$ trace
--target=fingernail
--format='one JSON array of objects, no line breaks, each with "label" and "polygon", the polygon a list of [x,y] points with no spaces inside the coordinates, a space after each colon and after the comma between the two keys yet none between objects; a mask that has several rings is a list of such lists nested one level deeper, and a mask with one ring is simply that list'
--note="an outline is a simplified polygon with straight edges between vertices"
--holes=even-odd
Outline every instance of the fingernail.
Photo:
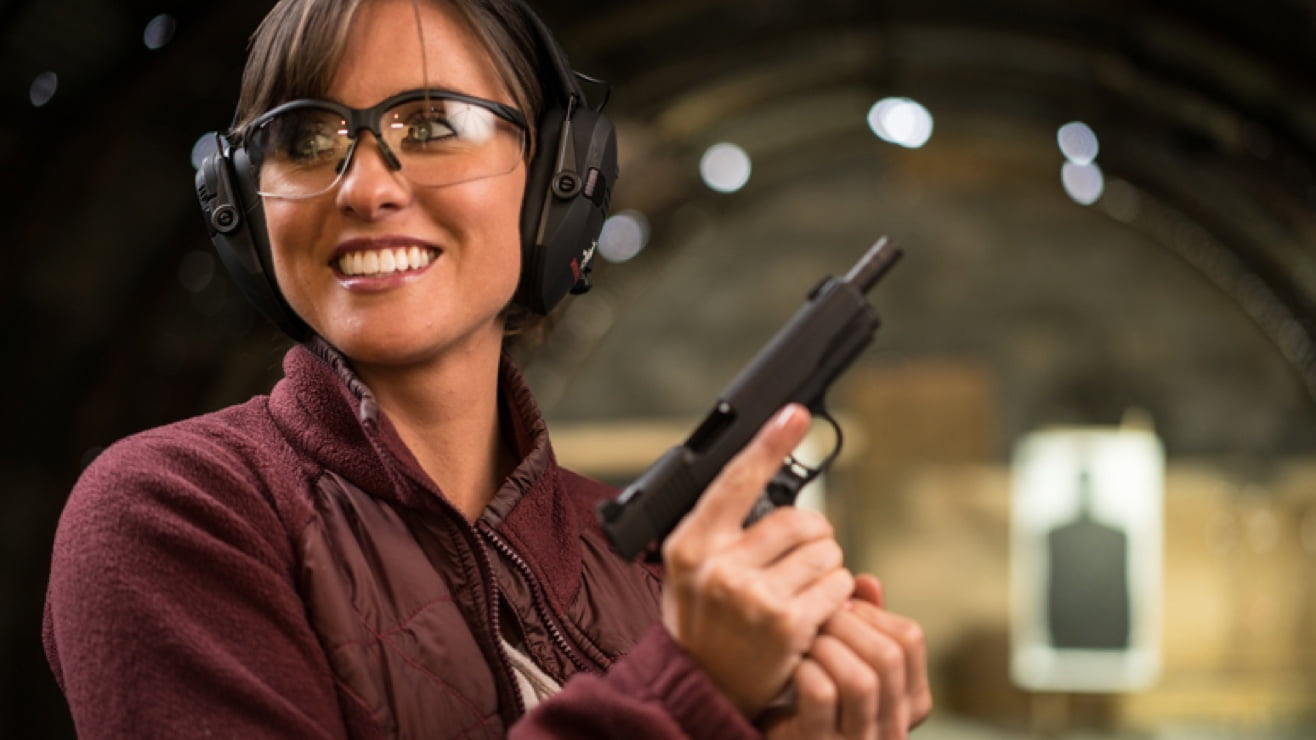
[{"label": "fingernail", "polygon": [[780,410],[777,414],[772,423],[775,428],[781,428],[787,426],[799,412],[799,406],[792,403]]}]

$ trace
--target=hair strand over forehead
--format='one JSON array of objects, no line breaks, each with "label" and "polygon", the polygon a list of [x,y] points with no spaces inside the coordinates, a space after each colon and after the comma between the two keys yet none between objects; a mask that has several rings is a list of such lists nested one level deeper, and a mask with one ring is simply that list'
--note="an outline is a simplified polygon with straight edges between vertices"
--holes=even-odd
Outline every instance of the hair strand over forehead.
[{"label": "hair strand over forehead", "polygon": [[[301,98],[326,98],[346,50],[354,19],[363,4],[380,0],[279,0],[251,37],[234,124],[229,136],[234,143],[242,146],[246,129],[261,115],[279,105]],[[423,85],[431,85],[426,68],[441,61],[425,53],[424,32],[420,22],[420,3],[424,1],[448,10],[471,31],[493,65],[493,69],[514,107],[521,111],[530,127],[527,132],[528,156],[534,156],[539,120],[549,97],[557,98],[563,87],[551,56],[551,40],[541,37],[521,0],[410,0],[421,39]],[[549,320],[513,302],[506,315],[509,345],[534,346],[545,331]],[[398,64],[415,63],[399,59]]]},{"label": "hair strand over forehead", "polygon": [[[232,134],[240,141],[242,133],[251,122],[271,108],[294,99],[325,97],[344,53],[353,21],[362,4],[373,0],[280,0],[252,35]],[[512,99],[513,105],[523,112],[531,126],[529,141],[533,142],[537,118],[544,105],[544,81],[540,79],[539,52],[522,10],[511,0],[411,0],[419,31],[419,3],[427,2],[448,7],[470,28],[492,61],[495,72]]]},{"label": "hair strand over forehead", "polygon": [[281,103],[298,98],[322,96],[329,86],[346,46],[351,24],[363,0],[280,0],[263,20],[251,37],[234,128],[239,135],[249,123],[265,111]]}]

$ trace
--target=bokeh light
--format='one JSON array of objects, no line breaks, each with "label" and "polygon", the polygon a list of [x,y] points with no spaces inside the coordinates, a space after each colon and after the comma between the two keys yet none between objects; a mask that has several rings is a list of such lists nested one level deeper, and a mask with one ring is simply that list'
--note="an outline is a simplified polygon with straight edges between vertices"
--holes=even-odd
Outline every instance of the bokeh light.
[{"label": "bokeh light", "polygon": [[1106,180],[1101,200],[1101,206],[1104,211],[1113,218],[1124,223],[1131,223],[1138,217],[1141,211],[1141,197],[1136,187],[1127,181],[1117,178],[1110,178]]},{"label": "bokeh light", "polygon": [[148,49],[155,50],[162,48],[172,39],[176,29],[176,20],[168,14],[160,14],[151,19],[145,28],[143,36],[143,41]]},{"label": "bokeh light", "polygon": [[30,85],[29,94],[31,104],[35,107],[42,107],[52,100],[58,88],[58,75],[52,71],[39,73]]},{"label": "bokeh light", "polygon": [[211,131],[202,135],[195,141],[191,151],[191,164],[194,169],[199,169],[204,159],[217,151],[218,146],[216,138],[216,132]]},{"label": "bokeh light", "polygon": [[1104,189],[1104,177],[1102,171],[1095,163],[1083,164],[1077,164],[1073,162],[1067,162],[1062,166],[1061,179],[1066,193],[1076,202],[1082,205],[1090,205],[1096,202],[1101,196]]},{"label": "bokeh light", "polygon": [[933,118],[927,108],[912,99],[903,97],[889,97],[879,101],[870,108],[867,118],[869,126],[878,137],[885,141],[904,147],[913,149],[922,147],[930,139],[933,129]]},{"label": "bokeh light", "polygon": [[1074,121],[1059,127],[1057,134],[1057,141],[1060,149],[1067,160],[1079,165],[1084,165],[1094,162],[1099,150],[1099,141],[1093,130],[1085,123],[1078,121]]},{"label": "bokeh light", "polygon": [[736,192],[745,186],[750,178],[752,166],[749,155],[740,147],[734,144],[724,142],[709,147],[701,158],[700,165],[701,176],[706,185],[714,191],[726,193]]},{"label": "bokeh light", "polygon": [[602,257],[613,263],[622,263],[634,258],[647,245],[650,229],[648,220],[642,213],[632,210],[624,210],[608,218],[604,223],[599,241],[599,252]]}]

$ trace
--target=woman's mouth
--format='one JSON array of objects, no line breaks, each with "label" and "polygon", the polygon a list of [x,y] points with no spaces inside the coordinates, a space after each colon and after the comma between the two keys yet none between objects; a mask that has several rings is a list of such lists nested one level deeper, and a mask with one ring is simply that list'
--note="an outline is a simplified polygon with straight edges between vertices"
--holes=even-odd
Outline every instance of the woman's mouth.
[{"label": "woman's mouth", "polygon": [[439,250],[433,248],[414,246],[378,249],[365,249],[347,252],[338,258],[334,263],[339,272],[349,277],[377,277],[422,270],[431,264],[439,255]]}]

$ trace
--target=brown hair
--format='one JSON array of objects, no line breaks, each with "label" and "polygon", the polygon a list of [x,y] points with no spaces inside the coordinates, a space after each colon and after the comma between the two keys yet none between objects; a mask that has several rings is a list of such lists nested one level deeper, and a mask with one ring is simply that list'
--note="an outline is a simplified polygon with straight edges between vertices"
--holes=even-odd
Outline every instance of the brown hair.
[{"label": "brown hair", "polygon": [[[365,0],[279,0],[252,35],[243,76],[233,134],[240,137],[253,120],[275,106],[294,99],[324,97],[342,58],[354,16]],[[543,85],[538,76],[538,49],[524,13],[508,0],[412,0],[413,6],[422,1],[444,4],[456,11],[474,33],[491,59],[499,78],[511,96],[513,105],[522,111],[530,125],[529,140],[533,143],[535,124],[544,105]]]},{"label": "brown hair", "polygon": [[[345,50],[351,25],[361,5],[371,0],[280,0],[261,22],[251,39],[231,138],[240,144],[250,124],[266,111],[293,99],[325,97]],[[533,157],[539,116],[545,104],[544,80],[540,80],[541,52],[528,18],[514,0],[412,0],[420,33],[418,2],[442,3],[456,11],[472,31],[492,60],[496,74],[529,125],[527,157]],[[547,326],[543,317],[512,302],[504,312],[509,343],[521,344],[538,342]]]}]

